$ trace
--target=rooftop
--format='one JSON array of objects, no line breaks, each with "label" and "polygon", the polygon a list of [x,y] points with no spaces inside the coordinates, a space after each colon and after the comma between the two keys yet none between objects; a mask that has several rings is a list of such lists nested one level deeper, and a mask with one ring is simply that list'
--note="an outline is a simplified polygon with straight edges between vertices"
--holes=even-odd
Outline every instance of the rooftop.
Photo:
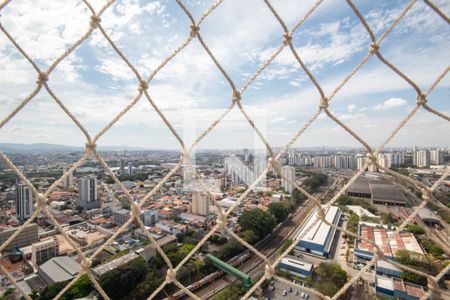
[{"label": "rooftop", "polygon": [[54,282],[60,282],[72,279],[80,272],[81,266],[71,258],[67,256],[61,256],[52,258],[40,266],[39,265],[39,269],[43,272]]},{"label": "rooftop", "polygon": [[288,257],[284,257],[281,261],[282,264],[289,265],[293,267],[301,269],[309,272],[310,271],[312,270],[313,264],[308,262],[303,261],[296,258],[295,257],[287,256]]},{"label": "rooftop", "polygon": [[[412,233],[408,232],[404,232],[396,233],[392,230],[380,227],[376,227],[370,226],[364,224],[360,226],[360,235],[365,238],[375,242],[376,245],[381,248],[385,256],[394,257],[398,250],[407,250],[418,253],[423,254],[423,252],[420,246]],[[376,252],[375,246],[365,241],[360,241],[357,245],[357,249],[365,251],[372,253]]]},{"label": "rooftop", "polygon": [[[302,241],[308,241],[316,244],[325,245],[327,237],[328,237],[329,233],[332,228],[324,222],[319,220],[303,238]],[[317,208],[310,216],[308,220],[297,235],[295,240],[298,240],[301,235],[313,224],[317,217]],[[337,214],[340,213],[340,209],[336,206],[332,206],[327,210],[325,218],[328,222],[333,223],[335,220]]]}]

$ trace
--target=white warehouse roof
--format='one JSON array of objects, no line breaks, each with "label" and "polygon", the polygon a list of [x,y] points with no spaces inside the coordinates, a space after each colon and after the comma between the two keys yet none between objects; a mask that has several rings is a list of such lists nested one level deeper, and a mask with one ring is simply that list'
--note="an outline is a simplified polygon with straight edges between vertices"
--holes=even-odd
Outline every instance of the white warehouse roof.
[{"label": "white warehouse roof", "polygon": [[[325,246],[327,238],[331,230],[336,230],[324,222],[319,220],[309,231],[301,240],[303,241],[310,242],[316,244]],[[308,220],[296,236],[295,240],[300,240],[299,237],[313,224],[317,217],[317,208],[310,216]],[[330,206],[326,213],[325,219],[330,223],[333,223],[335,219],[337,214],[340,213],[340,209],[336,206]]]}]

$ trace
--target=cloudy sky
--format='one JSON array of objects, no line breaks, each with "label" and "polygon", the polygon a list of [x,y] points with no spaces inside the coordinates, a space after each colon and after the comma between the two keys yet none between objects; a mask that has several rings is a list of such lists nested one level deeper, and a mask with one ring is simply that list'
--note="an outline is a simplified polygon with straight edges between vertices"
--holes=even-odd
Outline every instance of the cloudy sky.
[{"label": "cloudy sky", "polygon": [[[86,41],[57,66],[48,82],[53,91],[93,136],[98,132],[137,95],[138,80],[97,29]],[[196,38],[161,70],[150,84],[149,94],[183,138],[189,142],[230,105],[231,88],[198,41]],[[226,0],[202,22],[200,31],[206,43],[239,89],[282,43],[282,28],[262,0]],[[254,82],[242,96],[242,104],[273,146],[283,146],[317,110],[320,96],[287,47]],[[162,61],[188,37],[190,22],[175,1],[151,1],[125,0],[114,3],[102,17],[102,24],[111,38],[144,77],[148,76]],[[332,101],[329,109],[372,146],[379,145],[415,105],[416,93],[406,82],[373,56]],[[325,1],[294,34],[293,42],[299,54],[328,95],[367,53],[370,42],[368,34],[345,1]],[[44,70],[75,41],[88,30],[90,14],[85,4],[79,0],[56,1],[37,0],[29,1],[13,0],[1,12],[2,24],[39,66]],[[422,1],[418,1],[381,45],[381,53],[425,90],[450,64],[450,27]],[[19,143],[51,143],[82,146],[85,141],[83,134],[43,88],[37,96],[0,130],[0,142]],[[121,145],[152,148],[179,148],[178,143],[146,99],[142,99],[97,142],[103,146]],[[35,88],[36,72],[4,35],[0,33],[0,119],[4,118]],[[450,146],[450,123],[421,109],[388,146]],[[221,148],[248,147],[255,143],[255,135],[238,110],[234,109],[200,144],[199,148]],[[322,146],[360,146],[358,142],[326,116],[322,114],[294,145],[299,147]],[[405,7],[408,1],[359,1],[355,1],[378,38]],[[315,1],[276,1],[272,3],[290,29],[305,13]],[[428,98],[429,105],[450,116],[450,78],[448,74]],[[212,1],[183,0],[196,19],[212,5]],[[436,0],[436,4],[449,16],[450,3]],[[97,11],[103,6],[104,0],[90,0]]]}]

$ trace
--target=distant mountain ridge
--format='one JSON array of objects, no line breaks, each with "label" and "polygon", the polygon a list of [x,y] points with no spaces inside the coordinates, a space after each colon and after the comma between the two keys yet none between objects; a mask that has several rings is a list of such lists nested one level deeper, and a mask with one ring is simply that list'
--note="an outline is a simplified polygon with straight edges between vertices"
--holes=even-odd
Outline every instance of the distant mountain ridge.
[{"label": "distant mountain ridge", "polygon": [[[0,143],[0,150],[5,153],[40,153],[63,152],[71,152],[84,151],[84,147],[71,146],[54,144],[42,143],[27,144],[9,143]],[[97,148],[100,151],[120,151],[125,150],[132,151],[147,150],[144,148],[123,146],[105,146]]]}]

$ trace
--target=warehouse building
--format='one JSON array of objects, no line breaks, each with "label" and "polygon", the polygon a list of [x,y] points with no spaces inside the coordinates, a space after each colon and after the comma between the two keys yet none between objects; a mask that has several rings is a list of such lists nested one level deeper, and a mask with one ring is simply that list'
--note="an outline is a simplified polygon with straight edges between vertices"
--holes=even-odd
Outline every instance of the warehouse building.
[{"label": "warehouse building", "polygon": [[382,296],[395,299],[418,300],[422,298],[425,294],[423,287],[415,284],[409,283],[397,278],[391,278],[376,276],[375,281],[375,286],[377,294]]},{"label": "warehouse building", "polygon": [[301,278],[305,278],[312,275],[313,265],[313,264],[300,260],[298,258],[291,256],[288,255],[282,259],[278,265],[278,268],[281,270],[286,271],[293,275],[297,276]]},{"label": "warehouse building", "polygon": [[[309,217],[305,224],[297,234],[295,240],[298,240],[297,244],[295,248],[298,250],[320,256],[328,257],[330,253],[335,235],[336,229],[319,220],[306,234],[300,241],[300,238],[314,222],[318,216],[317,215],[317,208]],[[339,223],[341,216],[341,210],[336,206],[331,206],[326,212],[325,219],[330,223],[336,225]]]},{"label": "warehouse building", "polygon": [[365,177],[359,177],[356,181],[349,186],[346,191],[346,195],[353,197],[369,199],[371,204],[387,205],[400,206],[406,206],[406,198],[404,193],[401,187],[397,186],[385,181],[379,180],[369,179]]},{"label": "warehouse building", "polygon": [[[401,277],[402,271],[398,268],[389,262],[389,260],[395,260],[395,254],[400,250],[407,250],[421,254],[424,254],[422,249],[412,233],[403,231],[395,233],[393,230],[389,230],[379,225],[375,226],[372,226],[366,223],[361,223],[359,229],[359,235],[367,239],[372,241],[382,250],[386,260],[381,260],[377,262],[376,269],[376,273],[392,276]],[[361,240],[357,240],[355,243],[354,255],[363,262],[372,259],[374,254],[376,251],[376,247],[371,243]]]},{"label": "warehouse building", "polygon": [[61,256],[52,258],[38,267],[38,275],[48,284],[52,284],[58,282],[63,282],[75,278],[81,270],[81,266],[71,258],[67,256]]},{"label": "warehouse building", "polygon": [[[425,254],[412,233],[403,231],[404,232],[395,232],[379,225],[375,227],[362,222],[359,227],[359,235],[374,242],[383,252],[385,257],[389,259],[394,259],[397,251],[402,250],[407,250],[421,254]],[[357,240],[355,247],[355,256],[368,260],[372,259],[373,255],[376,251],[376,247],[371,243],[361,240]]]}]

